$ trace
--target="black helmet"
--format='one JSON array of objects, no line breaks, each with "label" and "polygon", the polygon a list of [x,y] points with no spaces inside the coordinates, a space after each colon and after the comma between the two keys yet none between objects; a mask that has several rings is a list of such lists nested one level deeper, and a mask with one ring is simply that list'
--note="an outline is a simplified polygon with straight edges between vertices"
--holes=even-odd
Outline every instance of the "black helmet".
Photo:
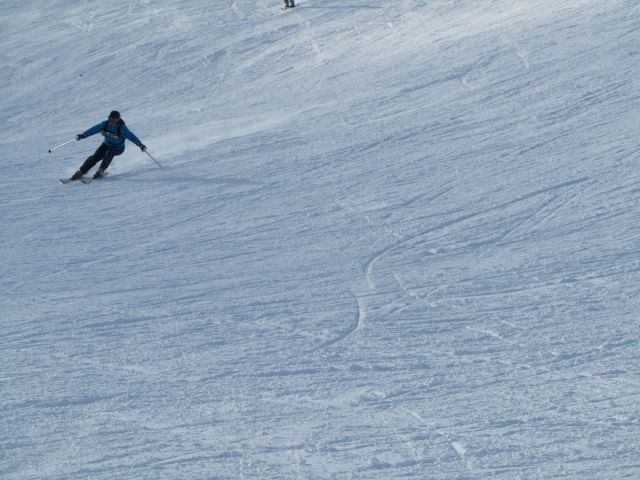
[{"label": "black helmet", "polygon": [[122,117],[121,116],[119,112],[114,110],[115,111],[111,111],[108,118],[110,118],[118,120]]}]

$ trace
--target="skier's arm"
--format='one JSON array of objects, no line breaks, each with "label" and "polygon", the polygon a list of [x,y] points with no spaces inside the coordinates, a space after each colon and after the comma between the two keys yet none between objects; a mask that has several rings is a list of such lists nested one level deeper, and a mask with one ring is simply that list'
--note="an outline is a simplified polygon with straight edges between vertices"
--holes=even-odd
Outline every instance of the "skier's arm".
[{"label": "skier's arm", "polygon": [[102,128],[103,124],[104,123],[100,123],[90,128],[81,134],[83,139],[84,138],[91,136],[100,132]]},{"label": "skier's arm", "polygon": [[126,138],[132,142],[139,147],[143,147],[143,144],[139,138],[132,132],[125,126],[122,127],[122,132]]}]

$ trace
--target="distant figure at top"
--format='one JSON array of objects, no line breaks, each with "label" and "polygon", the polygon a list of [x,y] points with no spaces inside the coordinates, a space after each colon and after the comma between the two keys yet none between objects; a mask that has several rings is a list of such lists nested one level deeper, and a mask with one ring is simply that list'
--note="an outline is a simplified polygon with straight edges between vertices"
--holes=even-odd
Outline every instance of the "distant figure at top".
[{"label": "distant figure at top", "polygon": [[76,135],[76,140],[79,141],[95,134],[100,133],[104,136],[104,141],[92,155],[88,157],[79,170],[74,173],[70,180],[80,180],[84,174],[88,173],[97,163],[101,161],[100,167],[94,175],[95,179],[101,178],[115,156],[121,155],[125,149],[125,140],[127,139],[134,143],[145,153],[147,147],[127,128],[118,111],[112,111],[109,115],[107,120],[100,123],[90,128],[83,133]]},{"label": "distant figure at top", "polygon": [[284,9],[291,8],[295,7],[295,1],[293,0],[284,0],[284,5],[285,3]]}]

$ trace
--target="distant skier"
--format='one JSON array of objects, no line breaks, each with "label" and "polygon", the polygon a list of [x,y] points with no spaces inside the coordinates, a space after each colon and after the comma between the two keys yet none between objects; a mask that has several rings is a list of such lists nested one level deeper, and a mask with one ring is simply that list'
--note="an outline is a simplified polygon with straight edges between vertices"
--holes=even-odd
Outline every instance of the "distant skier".
[{"label": "distant skier", "polygon": [[291,8],[295,7],[295,1],[293,0],[284,0],[284,5],[285,3],[284,9]]},{"label": "distant skier", "polygon": [[121,155],[125,149],[125,138],[136,144],[145,153],[146,147],[127,127],[118,111],[112,111],[109,115],[107,120],[100,123],[90,128],[83,133],[76,135],[76,140],[79,141],[95,134],[100,133],[104,136],[104,141],[92,155],[88,157],[79,170],[74,173],[70,180],[79,180],[101,160],[101,163],[93,178],[101,178],[115,156]]}]

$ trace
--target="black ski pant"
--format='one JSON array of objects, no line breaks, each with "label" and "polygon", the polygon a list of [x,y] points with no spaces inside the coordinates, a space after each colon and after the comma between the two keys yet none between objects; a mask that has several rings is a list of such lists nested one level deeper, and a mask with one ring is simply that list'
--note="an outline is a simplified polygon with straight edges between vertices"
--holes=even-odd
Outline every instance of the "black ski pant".
[{"label": "black ski pant", "polygon": [[94,153],[94,154],[87,158],[80,169],[84,175],[99,162],[102,162],[100,166],[101,169],[106,170],[114,157],[120,155],[124,152],[124,146],[112,146],[102,143]]}]

